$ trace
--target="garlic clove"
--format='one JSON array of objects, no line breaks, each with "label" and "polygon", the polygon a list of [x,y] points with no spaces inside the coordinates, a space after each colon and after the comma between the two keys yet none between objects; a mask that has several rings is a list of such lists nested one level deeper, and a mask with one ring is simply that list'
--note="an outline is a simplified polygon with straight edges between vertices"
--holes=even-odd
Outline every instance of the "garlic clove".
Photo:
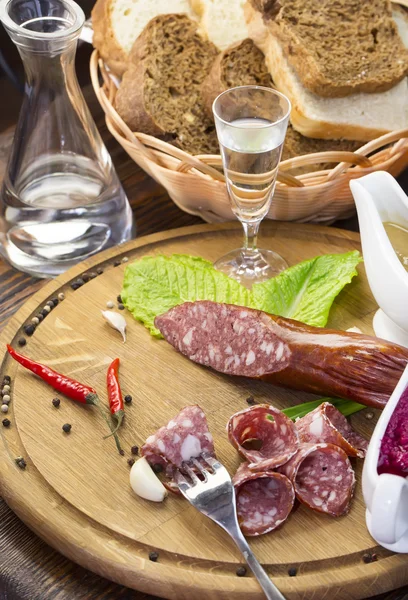
[{"label": "garlic clove", "polygon": [[104,318],[110,326],[120,332],[123,338],[123,341],[126,342],[126,321],[124,317],[120,314],[113,311],[101,311]]},{"label": "garlic clove", "polygon": [[146,458],[142,457],[135,462],[132,467],[130,473],[130,484],[134,492],[139,496],[147,500],[155,502],[161,502],[167,496],[168,492],[154,472],[147,461]]},{"label": "garlic clove", "polygon": [[355,326],[349,328],[345,331],[349,332],[362,334],[363,333],[361,329]]}]

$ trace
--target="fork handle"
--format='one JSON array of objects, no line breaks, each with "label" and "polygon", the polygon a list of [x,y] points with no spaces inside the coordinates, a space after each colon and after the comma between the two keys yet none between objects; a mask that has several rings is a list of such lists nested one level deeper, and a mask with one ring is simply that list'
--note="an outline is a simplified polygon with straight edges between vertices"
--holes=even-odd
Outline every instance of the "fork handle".
[{"label": "fork handle", "polygon": [[234,541],[243,555],[248,565],[257,579],[265,594],[265,595],[268,600],[285,600],[285,598],[271,580],[256,558],[246,540],[240,530],[232,532],[231,529],[229,532]]}]

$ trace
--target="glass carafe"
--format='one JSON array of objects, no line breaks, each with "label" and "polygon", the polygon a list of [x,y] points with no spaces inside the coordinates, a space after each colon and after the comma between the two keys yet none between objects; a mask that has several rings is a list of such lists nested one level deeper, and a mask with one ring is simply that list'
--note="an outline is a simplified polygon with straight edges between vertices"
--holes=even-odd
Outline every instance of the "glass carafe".
[{"label": "glass carafe", "polygon": [[25,94],[1,192],[0,236],[1,252],[16,268],[41,277],[55,276],[76,263],[97,252],[130,239],[133,232],[132,213],[125,194],[81,92],[76,76],[74,65],[77,42],[84,20],[84,12],[73,0],[0,0],[0,19],[17,48],[23,61],[26,75]]}]

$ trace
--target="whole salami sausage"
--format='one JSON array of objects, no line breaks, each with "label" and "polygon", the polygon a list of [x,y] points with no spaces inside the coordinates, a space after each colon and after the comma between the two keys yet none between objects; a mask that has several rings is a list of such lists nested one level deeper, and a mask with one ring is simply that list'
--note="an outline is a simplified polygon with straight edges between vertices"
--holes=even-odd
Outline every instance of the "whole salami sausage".
[{"label": "whole salami sausage", "polygon": [[[206,417],[202,409],[197,405],[192,405],[184,408],[164,426],[148,438],[141,449],[141,454],[156,471],[158,466],[162,468],[166,476],[171,480],[174,474],[175,469],[181,467],[183,463],[204,453],[215,457],[215,453],[212,435],[209,431]],[[172,483],[163,481],[170,491],[177,491]]]},{"label": "whole salami sausage", "polygon": [[176,306],[155,319],[155,324],[166,340],[182,353],[192,360],[226,374],[260,378],[276,384],[314,393],[354,400],[370,406],[383,407],[390,396],[408,362],[408,349],[386,341],[363,335],[308,326],[296,321],[268,314],[258,310],[207,301],[197,301]]},{"label": "whole salami sausage", "polygon": [[339,447],[332,444],[301,444],[299,451],[288,463],[279,468],[279,472],[285,474],[293,483],[297,499],[304,504],[315,511],[325,513],[335,517],[341,516],[348,513],[355,486],[355,475],[346,453]]},{"label": "whole salami sausage", "polygon": [[294,423],[283,413],[274,407],[266,405],[257,405],[238,412],[229,419],[227,426],[228,439],[248,462],[249,469],[256,471],[264,471],[273,469],[287,462],[296,452],[299,446],[299,436]]},{"label": "whole salami sausage", "polygon": [[336,407],[326,401],[309,413],[296,421],[296,427],[302,442],[316,443],[320,442],[331,443],[339,446],[346,452],[348,456],[364,458],[368,445],[368,441],[355,431],[351,427],[346,418]]},{"label": "whole salami sausage", "polygon": [[256,536],[267,533],[275,529],[285,521],[292,510],[295,498],[293,485],[285,475],[275,472],[263,472],[255,473],[249,469],[247,463],[241,464],[232,480],[235,488],[238,520],[243,534],[247,536]]}]

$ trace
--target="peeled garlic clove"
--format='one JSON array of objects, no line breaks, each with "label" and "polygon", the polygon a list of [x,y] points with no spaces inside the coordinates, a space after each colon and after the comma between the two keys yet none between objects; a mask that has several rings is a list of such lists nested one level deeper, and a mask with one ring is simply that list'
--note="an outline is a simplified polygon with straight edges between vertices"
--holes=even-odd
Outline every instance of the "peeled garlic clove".
[{"label": "peeled garlic clove", "polygon": [[135,462],[130,471],[130,484],[134,492],[142,498],[155,502],[162,502],[168,493],[166,489],[163,485],[150,466],[146,459],[142,457]]},{"label": "peeled garlic clove", "polygon": [[115,329],[121,333],[124,343],[126,340],[126,321],[124,317],[120,314],[113,311],[101,311],[104,318],[108,323],[111,327]]},{"label": "peeled garlic clove", "polygon": [[362,334],[363,333],[362,330],[355,326],[349,328],[345,331],[349,332]]}]

